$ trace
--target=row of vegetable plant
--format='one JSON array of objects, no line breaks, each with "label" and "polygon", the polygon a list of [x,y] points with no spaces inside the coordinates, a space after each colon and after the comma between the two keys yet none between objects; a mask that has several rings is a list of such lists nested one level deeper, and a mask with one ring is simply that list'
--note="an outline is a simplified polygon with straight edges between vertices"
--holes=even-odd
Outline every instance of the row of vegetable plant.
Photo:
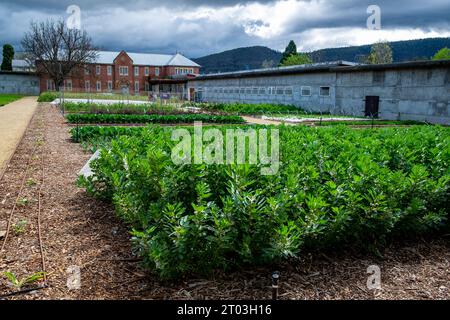
[{"label": "row of vegetable plant", "polygon": [[245,123],[244,119],[238,116],[233,116],[229,115],[223,116],[203,114],[189,114],[167,115],[139,115],[117,114],[69,114],[66,116],[68,123],[91,124],[97,123],[108,124],[120,124],[131,123],[135,124],[152,123],[170,124],[183,123],[192,123],[196,121],[207,123]]},{"label": "row of vegetable plant", "polygon": [[66,101],[62,107],[65,113],[82,113],[105,114],[186,114],[187,112],[173,105],[164,105],[155,103],[139,104],[118,103],[108,104],[101,104],[89,102],[68,102]]},{"label": "row of vegetable plant", "polygon": [[247,114],[251,115],[273,113],[281,114],[285,113],[292,114],[305,114],[305,111],[293,105],[260,104],[231,103],[188,103],[184,105],[186,106],[198,108],[209,111],[216,111],[230,113],[243,114]]},{"label": "row of vegetable plant", "polygon": [[[117,213],[132,229],[134,246],[147,266],[164,277],[179,277],[189,274],[207,274],[215,270],[227,270],[242,266],[266,264],[301,255],[302,250],[351,246],[376,249],[394,238],[402,239],[427,234],[436,234],[449,229],[450,187],[450,129],[442,127],[387,128],[378,130],[354,130],[343,126],[322,128],[296,127],[279,127],[281,164],[277,175],[260,175],[260,165],[211,165],[205,164],[175,165],[170,154],[177,142],[171,139],[172,128],[152,126],[139,131],[139,136],[122,136],[111,141],[101,152],[101,157],[91,164],[95,175],[87,179],[80,178],[79,183],[91,194],[113,202]],[[217,127],[223,133],[226,128]]]},{"label": "row of vegetable plant", "polygon": [[149,97],[145,96],[139,96],[123,94],[113,93],[90,93],[88,92],[84,93],[66,92],[62,93],[55,91],[47,91],[41,93],[38,99],[38,102],[51,102],[58,98],[62,95],[67,99],[93,99],[106,100],[129,101],[147,101]]},{"label": "row of vegetable plant", "polygon": [[404,125],[402,126],[422,125],[426,125],[426,122],[422,122],[410,120],[379,120],[369,121],[371,120],[361,121],[356,120],[350,121],[343,121],[337,120],[339,121],[315,121],[313,122],[315,125],[330,126],[349,125],[348,126],[388,126],[390,125],[395,126]]}]

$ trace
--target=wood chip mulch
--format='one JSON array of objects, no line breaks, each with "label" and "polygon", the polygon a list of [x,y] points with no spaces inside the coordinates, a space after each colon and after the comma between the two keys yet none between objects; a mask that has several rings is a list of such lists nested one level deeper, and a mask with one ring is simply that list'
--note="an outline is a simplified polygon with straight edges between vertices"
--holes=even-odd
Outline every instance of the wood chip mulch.
[{"label": "wood chip mulch", "polygon": [[[0,184],[0,232],[4,230],[24,174],[28,176],[21,199],[13,218],[13,225],[26,220],[23,232],[12,230],[4,250],[0,255],[0,295],[16,291],[2,274],[6,271],[12,271],[19,279],[42,270],[37,231],[37,200],[40,188],[41,156],[45,161],[45,178],[42,187],[42,235],[48,279],[48,288],[11,297],[7,299],[271,299],[271,273],[276,270],[281,273],[279,299],[450,299],[450,236],[437,240],[420,240],[405,244],[395,244],[385,250],[382,258],[373,255],[349,252],[345,253],[304,253],[298,260],[271,267],[240,270],[227,274],[219,274],[207,279],[187,279],[176,282],[164,282],[142,269],[132,255],[130,236],[126,228],[115,216],[111,206],[90,197],[75,184],[78,172],[90,157],[79,145],[71,142],[68,133],[69,127],[57,108],[41,103]],[[368,273],[366,268],[375,264],[381,268],[381,289],[371,290],[367,288]],[[81,288],[69,290],[67,283],[72,274],[73,266],[81,268]],[[26,171],[28,159],[31,165]]]}]

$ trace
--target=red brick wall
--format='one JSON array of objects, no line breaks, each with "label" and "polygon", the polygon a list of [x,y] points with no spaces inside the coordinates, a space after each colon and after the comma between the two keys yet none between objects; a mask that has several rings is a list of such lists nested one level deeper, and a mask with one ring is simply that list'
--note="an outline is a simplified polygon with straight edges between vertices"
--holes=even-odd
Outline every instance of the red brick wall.
[{"label": "red brick wall", "polygon": [[[128,84],[130,93],[134,93],[135,81],[139,81],[139,91],[141,92],[145,90],[145,85],[149,75],[152,79],[159,78],[166,78],[173,75],[176,75],[176,68],[180,68],[182,67],[163,66],[165,67],[146,66],[138,66],[139,70],[139,75],[135,77],[133,62],[126,52],[122,51],[116,58],[111,66],[112,68],[112,75],[107,75],[107,69],[108,65],[104,64],[92,64],[88,66],[90,74],[86,76],[84,69],[76,70],[71,77],[67,78],[72,80],[72,84],[73,92],[85,92],[85,82],[90,80],[90,88],[91,92],[97,92],[97,81],[100,81],[101,85],[101,91],[104,92],[108,91],[108,81],[112,81],[113,90],[121,90],[121,84]],[[40,80],[40,86],[41,92],[47,91],[47,79],[49,79],[48,75],[44,73],[41,73]],[[121,76],[119,72],[119,66],[128,66],[128,76]],[[194,68],[194,74],[199,74],[199,67]],[[96,66],[100,66],[100,74],[97,75],[96,70]],[[148,77],[145,73],[146,67],[148,67],[149,72]],[[159,76],[156,76],[156,68],[159,68]],[[191,69],[191,67],[183,67],[186,68]]]}]

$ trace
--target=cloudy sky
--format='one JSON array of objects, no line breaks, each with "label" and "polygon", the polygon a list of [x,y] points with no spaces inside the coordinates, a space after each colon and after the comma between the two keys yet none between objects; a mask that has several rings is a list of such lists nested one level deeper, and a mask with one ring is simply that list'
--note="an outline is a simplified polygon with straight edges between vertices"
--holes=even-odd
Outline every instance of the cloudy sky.
[{"label": "cloudy sky", "polygon": [[[127,0],[0,0],[0,42],[14,44],[20,51],[20,40],[32,21],[40,21],[49,18],[58,19],[67,19],[70,15],[66,12],[69,5],[77,5],[81,10],[81,26],[88,31],[97,46],[107,50],[123,50],[138,52],[173,53],[178,51],[193,58],[242,46],[263,45],[282,51],[290,39],[295,40],[301,51],[308,51],[330,47],[338,47],[373,43],[379,40],[402,40],[433,37],[450,37],[450,0],[368,0],[265,0],[255,1],[233,0]],[[381,30],[369,30],[366,24],[370,15],[367,11],[369,5],[378,5],[381,10]]]}]

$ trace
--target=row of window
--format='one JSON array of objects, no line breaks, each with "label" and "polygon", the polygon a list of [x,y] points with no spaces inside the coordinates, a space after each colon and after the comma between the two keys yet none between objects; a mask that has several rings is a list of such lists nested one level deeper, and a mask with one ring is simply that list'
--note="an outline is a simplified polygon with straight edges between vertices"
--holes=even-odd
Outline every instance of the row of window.
[{"label": "row of window", "polygon": [[[86,81],[85,82],[85,89],[87,92],[91,91],[91,84],[89,80],[88,80]],[[139,92],[140,90],[140,83],[139,81],[135,81],[134,86],[134,90],[135,92]],[[101,81],[97,81],[96,84],[96,91],[101,92],[102,90],[102,83]],[[107,81],[107,89],[108,91],[112,91],[113,89],[113,82],[111,81]],[[145,83],[145,87],[144,89],[145,91],[149,91],[150,89],[150,87],[148,83]]]},{"label": "row of window", "polygon": [[[119,66],[119,75],[122,76],[128,76],[129,74],[128,66]],[[107,74],[108,76],[112,76],[113,67],[111,66],[107,66]],[[101,75],[101,66],[97,64],[96,69],[96,75]],[[145,76],[149,76],[150,72],[150,67],[145,67],[144,70]],[[139,67],[134,67],[134,74],[135,76],[139,76]],[[158,76],[160,75],[160,69],[159,67],[155,67],[155,75]],[[90,75],[90,70],[89,68],[85,68],[85,73],[86,75]]]},{"label": "row of window", "polygon": [[[288,96],[293,95],[293,87],[287,86],[289,87],[217,87],[199,88],[198,91],[201,91],[218,94],[229,94],[262,95],[286,95]],[[300,91],[302,96],[312,96],[312,88],[309,86],[302,86]],[[330,97],[330,87],[320,87],[319,95],[323,97]]]},{"label": "row of window", "polygon": [[194,69],[192,68],[175,68],[175,74],[178,75],[190,74],[194,74]]},{"label": "row of window", "polygon": [[[135,81],[134,84],[134,90],[135,92],[139,92],[141,90],[141,86],[139,81]],[[91,91],[91,82],[88,80],[84,82],[84,89],[87,91]],[[102,90],[102,82],[97,80],[95,89],[99,92],[103,91]],[[113,89],[113,85],[112,81],[107,81],[107,83],[106,83],[108,91],[112,91]],[[145,91],[149,91],[149,84],[147,83],[145,83]]]}]

